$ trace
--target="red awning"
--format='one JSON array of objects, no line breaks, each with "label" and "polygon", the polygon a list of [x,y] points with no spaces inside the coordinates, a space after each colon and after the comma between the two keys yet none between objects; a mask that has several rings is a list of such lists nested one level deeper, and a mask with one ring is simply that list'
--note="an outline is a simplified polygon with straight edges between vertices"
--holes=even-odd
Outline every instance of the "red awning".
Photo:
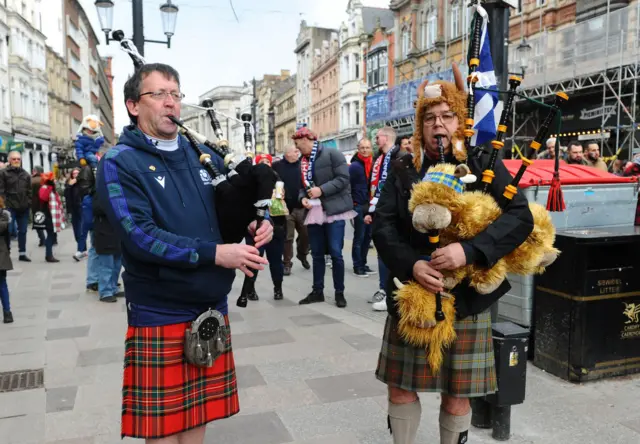
[{"label": "red awning", "polygon": [[[561,160],[559,166],[559,176],[562,185],[567,185],[632,183],[638,181],[637,177],[620,177],[593,167],[580,165],[568,164]],[[555,161],[547,159],[534,160],[533,165],[529,166],[523,176],[519,184],[519,188],[526,188],[532,186],[545,186],[550,185],[553,178]],[[521,160],[504,159],[503,161],[506,167],[512,176],[516,175],[521,165]]]}]

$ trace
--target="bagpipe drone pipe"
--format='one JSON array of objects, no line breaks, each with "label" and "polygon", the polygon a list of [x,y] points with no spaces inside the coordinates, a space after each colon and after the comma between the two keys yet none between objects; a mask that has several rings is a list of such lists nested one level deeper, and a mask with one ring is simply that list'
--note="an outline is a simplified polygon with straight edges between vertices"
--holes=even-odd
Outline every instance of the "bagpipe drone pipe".
[{"label": "bagpipe drone pipe", "polygon": [[[209,141],[206,137],[190,128],[175,116],[168,116],[179,128],[182,135],[186,138],[198,157],[199,161],[211,177],[215,191],[216,209],[220,231],[224,243],[240,243],[246,238],[248,226],[254,221],[258,222],[256,230],[266,217],[277,178],[276,174],[270,166],[262,164],[254,165],[250,156],[238,163],[228,147],[228,142],[224,140],[220,125],[212,108],[213,102],[206,99],[203,103],[204,107],[194,106],[206,110],[216,135],[220,140],[219,145]],[[137,71],[146,63],[130,40],[126,39],[121,31],[115,31],[112,36],[120,42],[122,50],[129,54]],[[252,151],[251,116],[247,114],[242,116],[244,131],[245,148]],[[223,159],[227,173],[217,169],[209,154],[204,152],[200,145],[204,146]],[[241,295],[237,302],[237,306],[247,306],[246,296]]]}]

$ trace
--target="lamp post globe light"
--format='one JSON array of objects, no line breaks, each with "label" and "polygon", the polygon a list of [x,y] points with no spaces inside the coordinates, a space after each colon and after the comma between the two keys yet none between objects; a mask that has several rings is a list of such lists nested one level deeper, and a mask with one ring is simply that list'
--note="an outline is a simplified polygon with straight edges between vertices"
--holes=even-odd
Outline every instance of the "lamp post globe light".
[{"label": "lamp post globe light", "polygon": [[[144,57],[144,43],[154,43],[165,44],[170,48],[171,39],[175,32],[175,30],[179,8],[172,3],[172,0],[168,0],[159,7],[161,14],[163,27],[163,31],[167,38],[166,41],[150,40],[144,39],[143,0],[132,0],[133,37],[132,39],[139,53]],[[100,23],[101,28],[105,35],[107,46],[114,38],[110,34],[113,28],[113,16],[114,0],[95,0],[95,5]],[[121,31],[114,31],[121,33]]]},{"label": "lamp post globe light", "polygon": [[520,61],[520,65],[522,73],[523,78],[526,70],[528,66],[528,60],[532,49],[531,45],[527,42],[525,38],[523,37],[521,42],[516,49],[519,56]]}]

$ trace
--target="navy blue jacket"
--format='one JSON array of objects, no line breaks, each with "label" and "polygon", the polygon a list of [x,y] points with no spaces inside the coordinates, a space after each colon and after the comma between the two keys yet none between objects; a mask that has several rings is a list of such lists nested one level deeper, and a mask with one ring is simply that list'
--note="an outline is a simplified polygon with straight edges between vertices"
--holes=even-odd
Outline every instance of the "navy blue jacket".
[{"label": "navy blue jacket", "polygon": [[[219,231],[215,205],[214,189],[209,175],[199,162],[195,152],[183,136],[179,136],[179,149],[172,152],[160,151],[137,127],[129,126],[124,129],[118,145],[110,149],[99,163],[97,177],[97,195],[104,210],[122,242],[123,263],[125,270],[123,277],[127,301],[151,307],[182,308],[215,308],[226,314],[227,300],[235,275],[235,270],[215,266],[216,247],[223,242]],[[201,150],[210,154],[219,171],[224,171],[223,160],[202,145]]]},{"label": "navy blue jacket", "polygon": [[369,198],[369,181],[366,175],[364,163],[356,154],[351,159],[351,163],[349,168],[349,172],[351,184],[351,193],[354,204],[366,205],[368,210]]}]

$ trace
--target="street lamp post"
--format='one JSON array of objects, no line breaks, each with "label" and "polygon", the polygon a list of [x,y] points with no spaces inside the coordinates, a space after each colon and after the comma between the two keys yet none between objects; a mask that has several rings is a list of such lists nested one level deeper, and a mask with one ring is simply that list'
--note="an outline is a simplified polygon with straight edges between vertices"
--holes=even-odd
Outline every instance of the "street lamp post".
[{"label": "street lamp post", "polygon": [[[132,0],[133,42],[137,48],[138,52],[144,57],[144,43],[154,43],[165,44],[170,48],[171,39],[175,32],[178,9],[176,5],[172,4],[172,0],[169,0],[159,8],[162,16],[163,31],[167,38],[167,41],[149,40],[144,39],[143,0]],[[113,12],[114,4],[113,0],[96,0],[95,3],[101,28],[105,34],[107,46],[113,39],[109,35],[113,28]]]},{"label": "street lamp post", "polygon": [[532,49],[531,45],[527,42],[524,36],[523,36],[522,40],[516,49],[519,55],[520,62],[520,66],[522,71],[522,77],[524,78],[526,70],[528,66],[528,59]]}]

